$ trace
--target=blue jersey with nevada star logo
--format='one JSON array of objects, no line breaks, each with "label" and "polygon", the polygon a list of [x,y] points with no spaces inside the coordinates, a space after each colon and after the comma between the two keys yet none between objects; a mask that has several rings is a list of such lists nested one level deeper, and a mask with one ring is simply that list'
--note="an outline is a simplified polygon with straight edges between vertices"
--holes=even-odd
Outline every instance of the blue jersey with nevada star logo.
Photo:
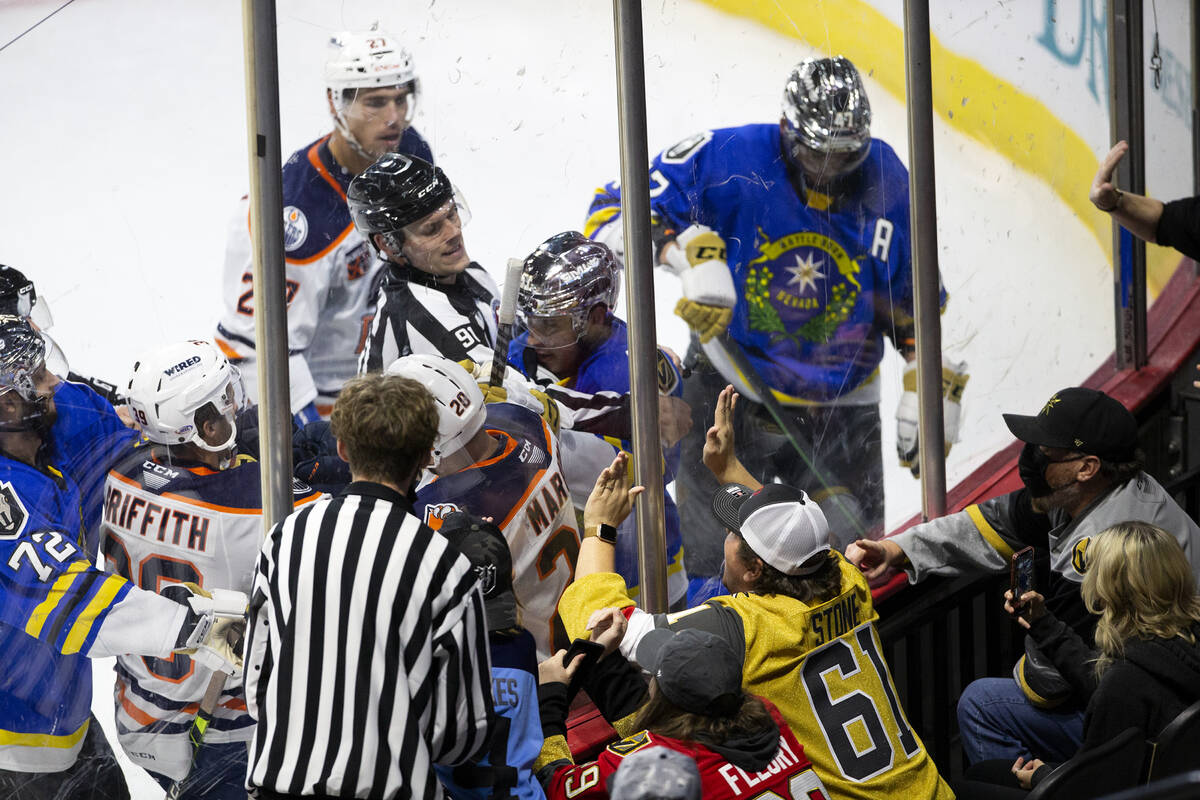
[{"label": "blue jersey with nevada star logo", "polygon": [[[680,231],[692,224],[709,225],[725,239],[729,267],[739,294],[729,332],[781,401],[796,403],[877,403],[878,390],[873,381],[883,352],[883,335],[912,324],[912,293],[907,171],[889,145],[873,138],[866,161],[851,175],[840,180],[836,198],[811,190],[799,197],[782,154],[778,124],[753,124],[704,132],[675,145],[654,158],[651,171],[652,209],[667,227]],[[590,235],[617,221],[620,188],[611,183],[597,192],[585,231]]]}]

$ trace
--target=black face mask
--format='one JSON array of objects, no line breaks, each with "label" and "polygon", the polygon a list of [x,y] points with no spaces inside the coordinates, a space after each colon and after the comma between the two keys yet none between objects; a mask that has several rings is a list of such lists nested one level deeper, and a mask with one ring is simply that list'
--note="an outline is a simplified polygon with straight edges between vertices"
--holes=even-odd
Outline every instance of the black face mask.
[{"label": "black face mask", "polygon": [[1018,471],[1022,481],[1032,496],[1037,497],[1044,497],[1050,495],[1054,490],[1049,484],[1045,476],[1047,467],[1051,462],[1049,458],[1037,445],[1026,443],[1021,452],[1018,462]]}]

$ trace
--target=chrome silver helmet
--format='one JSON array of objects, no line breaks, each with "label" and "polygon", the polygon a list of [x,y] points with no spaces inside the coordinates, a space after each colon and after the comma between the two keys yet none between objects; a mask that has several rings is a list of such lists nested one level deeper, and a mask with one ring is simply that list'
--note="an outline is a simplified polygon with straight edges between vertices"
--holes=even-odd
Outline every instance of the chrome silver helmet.
[{"label": "chrome silver helmet", "polygon": [[848,59],[839,56],[832,58],[807,58],[793,68],[785,86],[782,103],[783,133],[788,154],[794,162],[798,162],[811,177],[816,166],[829,175],[845,174],[858,166],[866,157],[871,138],[870,131],[871,113],[869,101],[858,71]]},{"label": "chrome silver helmet", "polygon": [[567,231],[553,236],[541,244],[525,259],[521,275],[517,306],[520,324],[527,329],[529,317],[570,317],[576,334],[581,334],[586,325],[587,316],[594,306],[602,303],[611,309],[616,301],[620,284],[620,269],[610,249],[602,243],[590,240],[578,231]]}]

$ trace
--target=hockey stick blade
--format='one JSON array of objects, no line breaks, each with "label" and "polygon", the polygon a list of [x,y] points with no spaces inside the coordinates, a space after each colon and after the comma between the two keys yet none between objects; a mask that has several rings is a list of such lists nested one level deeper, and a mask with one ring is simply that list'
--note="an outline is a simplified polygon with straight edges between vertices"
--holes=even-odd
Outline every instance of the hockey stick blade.
[{"label": "hockey stick blade", "polygon": [[507,354],[513,333],[513,326],[519,290],[520,280],[524,261],[517,259],[509,259],[507,263],[506,276],[498,316],[498,332],[489,379],[489,386],[494,387],[502,385],[507,363]]}]

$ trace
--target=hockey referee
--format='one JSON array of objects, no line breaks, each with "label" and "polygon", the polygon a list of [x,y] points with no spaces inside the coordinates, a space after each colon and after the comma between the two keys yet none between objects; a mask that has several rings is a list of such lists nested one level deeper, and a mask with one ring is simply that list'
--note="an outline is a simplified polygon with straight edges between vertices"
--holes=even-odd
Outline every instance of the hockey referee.
[{"label": "hockey referee", "polygon": [[441,798],[443,794],[432,764],[455,765],[468,760],[485,745],[490,735],[492,702],[483,600],[469,561],[418,519],[406,494],[428,460],[439,421],[431,395],[414,380],[375,373],[348,381],[335,403],[331,420],[339,455],[349,463],[353,480],[340,495],[310,504],[273,527],[259,556],[252,595],[249,640],[245,670],[248,708],[259,724],[250,750],[247,786],[264,800],[297,797]]}]

